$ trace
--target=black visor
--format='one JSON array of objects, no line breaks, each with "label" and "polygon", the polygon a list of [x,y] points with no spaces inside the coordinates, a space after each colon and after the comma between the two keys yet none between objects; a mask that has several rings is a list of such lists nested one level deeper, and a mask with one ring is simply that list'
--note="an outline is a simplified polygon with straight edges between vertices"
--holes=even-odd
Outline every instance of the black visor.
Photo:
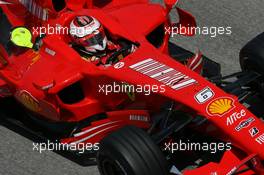
[{"label": "black visor", "polygon": [[103,33],[99,33],[94,36],[86,40],[85,39],[85,43],[89,46],[93,46],[98,44],[101,45],[103,44],[103,41],[105,37],[105,34]]}]

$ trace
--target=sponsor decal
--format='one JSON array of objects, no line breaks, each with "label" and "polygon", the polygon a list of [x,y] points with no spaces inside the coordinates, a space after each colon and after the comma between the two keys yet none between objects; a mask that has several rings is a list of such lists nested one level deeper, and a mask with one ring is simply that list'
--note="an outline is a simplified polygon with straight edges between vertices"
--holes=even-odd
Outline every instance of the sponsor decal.
[{"label": "sponsor decal", "polygon": [[259,137],[255,139],[258,143],[262,145],[264,142],[264,132],[263,134],[259,136]]},{"label": "sponsor decal", "polygon": [[237,132],[238,131],[239,131],[243,129],[244,128],[246,128],[250,126],[253,121],[254,123],[255,119],[254,118],[251,118],[241,121],[239,125],[235,128]]},{"label": "sponsor decal", "polygon": [[124,67],[125,63],[123,62],[119,62],[115,64],[114,67],[116,69],[120,69]]},{"label": "sponsor decal", "polygon": [[55,56],[56,54],[56,52],[48,48],[45,48],[45,52],[52,56]]},{"label": "sponsor decal", "polygon": [[229,126],[230,126],[234,124],[235,122],[244,117],[248,114],[246,112],[243,108],[240,112],[235,112],[227,118],[227,123],[226,121],[228,127]]},{"label": "sponsor decal", "polygon": [[250,129],[249,132],[251,136],[252,137],[256,136],[259,132],[258,128],[254,127]]},{"label": "sponsor decal", "polygon": [[147,116],[137,115],[130,115],[129,118],[131,121],[137,121],[148,122],[149,121]]},{"label": "sponsor decal", "polygon": [[197,94],[196,94],[195,98],[198,103],[202,104],[206,102],[212,98],[213,98],[215,94],[214,93],[214,92],[208,87],[204,89]]},{"label": "sponsor decal", "polygon": [[164,64],[150,58],[148,59],[147,59],[137,63],[130,66],[129,67],[134,70],[143,74],[160,82],[170,87],[175,90],[178,90],[194,84],[198,82],[197,81],[182,73]]},{"label": "sponsor decal", "polygon": [[217,99],[216,99],[211,102],[207,107],[207,113],[212,116],[218,116],[222,117],[225,114],[229,112],[233,109],[235,108],[234,101],[232,98],[226,97],[222,97]]},{"label": "sponsor decal", "polygon": [[24,90],[22,91],[20,91],[18,95],[19,101],[29,109],[36,112],[42,111],[41,110],[38,100],[33,97],[30,93]]}]

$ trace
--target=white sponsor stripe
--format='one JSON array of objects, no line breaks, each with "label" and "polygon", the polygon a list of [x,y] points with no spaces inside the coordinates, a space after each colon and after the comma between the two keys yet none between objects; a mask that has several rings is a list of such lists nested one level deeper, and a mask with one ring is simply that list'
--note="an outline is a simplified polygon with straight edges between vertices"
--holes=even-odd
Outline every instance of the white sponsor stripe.
[{"label": "white sponsor stripe", "polygon": [[31,0],[29,0],[28,6],[27,8],[27,4],[25,7],[31,12],[32,7],[33,3],[33,1]]},{"label": "white sponsor stripe", "polygon": [[170,68],[168,67],[164,65],[164,66],[160,68],[155,70],[148,73],[146,73],[146,75],[151,76],[158,73],[162,72]]},{"label": "white sponsor stripe", "polygon": [[169,86],[173,86],[178,84],[181,83],[182,83],[191,79],[192,78],[187,77],[189,76],[185,76],[182,78],[177,80],[173,80],[169,85]]},{"label": "white sponsor stripe", "polygon": [[40,18],[41,20],[42,15],[43,14],[41,14],[43,10],[42,9],[39,5],[38,10],[38,16],[37,14],[38,18]]},{"label": "white sponsor stripe", "polygon": [[195,57],[191,63],[189,67],[191,67],[195,62],[196,61],[197,61],[199,55],[198,52],[195,56]]},{"label": "white sponsor stripe", "polygon": [[34,16],[35,14],[35,12],[36,4],[37,3],[33,2],[32,7],[30,10],[30,11]]},{"label": "white sponsor stripe", "polygon": [[[170,86],[170,87],[174,86],[178,84],[183,84],[188,81],[192,79],[189,77],[186,78],[178,82],[168,86]],[[191,84],[187,83],[189,84],[184,85],[179,88],[178,88],[175,90],[181,89],[188,86],[192,85],[194,83],[189,83]],[[195,80],[195,82],[196,82],[196,81]]]},{"label": "white sponsor stripe", "polygon": [[83,142],[94,137],[99,134],[103,133],[103,132],[115,127],[119,126],[117,125],[113,125],[115,126],[111,126],[99,131],[84,138],[80,140],[70,143],[70,145],[75,145]]},{"label": "white sponsor stripe", "polygon": [[140,65],[134,68],[131,69],[137,70],[141,68],[145,68],[147,66],[151,64],[152,65],[158,62],[153,60],[151,61],[150,61],[146,63]]},{"label": "white sponsor stripe", "polygon": [[159,65],[154,67],[151,69],[141,73],[146,74],[156,70],[160,70],[159,72],[161,72],[161,70],[160,68],[164,67],[166,65],[163,65],[159,64]]},{"label": "white sponsor stripe", "polygon": [[187,77],[185,75],[181,75],[177,77],[172,79],[167,80],[166,83],[163,84],[170,85],[174,85],[171,83],[176,82],[182,79],[182,81]]},{"label": "white sponsor stripe", "polygon": [[33,1],[35,0],[19,0],[20,3],[33,15],[40,19],[44,20],[48,20],[48,12],[47,10],[43,8],[35,2]]},{"label": "white sponsor stripe", "polygon": [[42,21],[43,20],[47,20],[47,12],[45,8],[43,11]]},{"label": "white sponsor stripe", "polygon": [[194,79],[190,79],[190,80],[180,83],[171,87],[174,89],[179,89],[187,86],[192,84],[196,82]]},{"label": "white sponsor stripe", "polygon": [[175,70],[165,73],[162,74],[154,78],[157,79],[158,81],[166,77],[172,76],[178,73],[180,73]]},{"label": "white sponsor stripe", "polygon": [[182,75],[179,71],[178,73],[176,72],[172,75],[167,75],[167,76],[163,78],[158,80],[159,81],[165,82],[163,81],[171,78],[174,76],[176,77]]},{"label": "white sponsor stripe", "polygon": [[77,137],[88,133],[95,130],[105,126],[119,122],[121,121],[113,121],[115,122],[111,122],[105,123],[96,127],[91,128],[82,132],[74,134],[74,137]]},{"label": "white sponsor stripe", "polygon": [[[140,62],[130,66],[133,69],[158,81],[164,84],[173,88],[174,89],[179,89],[190,85],[196,82],[196,80],[192,79],[184,74],[174,69],[169,67],[166,65],[149,58],[149,59]],[[200,58],[198,53],[197,53],[191,63],[192,66],[195,65],[194,67],[198,67],[201,63],[201,60],[197,59]]]},{"label": "white sponsor stripe", "polygon": [[147,63],[149,64],[143,64],[145,65],[135,69],[137,71],[141,72],[142,73],[147,70],[153,67],[154,66],[160,65],[159,64],[159,63],[155,61],[151,62]]},{"label": "white sponsor stripe", "polygon": [[179,71],[178,73],[168,76],[169,79],[165,80],[167,81],[164,81],[167,77],[164,78],[159,81],[168,82],[169,81],[177,78],[177,80],[180,76],[180,78],[186,76],[181,73]]},{"label": "white sponsor stripe", "polygon": [[153,78],[157,77],[163,74],[165,74],[169,72],[175,70],[172,68],[170,68],[162,72],[160,72],[149,77]]},{"label": "white sponsor stripe", "polygon": [[198,63],[191,69],[194,70],[199,66],[200,66],[203,60],[204,59],[200,59]]},{"label": "white sponsor stripe", "polygon": [[136,67],[148,62],[152,61],[154,60],[150,58],[145,60],[130,66],[131,69],[132,67],[132,69],[136,68]]}]

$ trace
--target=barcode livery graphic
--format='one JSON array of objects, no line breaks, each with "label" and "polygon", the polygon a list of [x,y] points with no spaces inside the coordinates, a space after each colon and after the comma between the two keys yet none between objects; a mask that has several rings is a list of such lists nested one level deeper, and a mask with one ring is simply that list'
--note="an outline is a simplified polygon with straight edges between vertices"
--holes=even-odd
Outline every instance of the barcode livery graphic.
[{"label": "barcode livery graphic", "polygon": [[38,17],[38,18],[43,20],[46,21],[48,20],[48,11],[39,5],[33,0],[19,0],[20,3],[23,4],[24,7],[35,16]]},{"label": "barcode livery graphic", "polygon": [[169,86],[173,89],[178,90],[180,89],[191,85],[197,83],[197,81],[182,73],[166,65],[154,60],[150,58],[143,61],[142,61],[130,66],[130,68],[136,71],[155,79]]}]

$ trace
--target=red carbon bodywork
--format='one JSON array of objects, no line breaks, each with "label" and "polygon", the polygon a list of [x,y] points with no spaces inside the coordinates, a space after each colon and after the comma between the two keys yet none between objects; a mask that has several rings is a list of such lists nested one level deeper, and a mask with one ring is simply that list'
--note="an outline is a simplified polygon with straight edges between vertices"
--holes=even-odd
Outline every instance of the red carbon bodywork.
[{"label": "red carbon bodywork", "polygon": [[[28,109],[53,122],[75,122],[100,113],[106,113],[109,118],[94,122],[88,127],[83,129],[83,133],[78,134],[74,137],[62,141],[67,143],[80,141],[87,142],[98,142],[108,133],[125,125],[132,124],[142,128],[148,128],[150,124],[151,113],[157,110],[163,102],[170,99],[184,106],[191,114],[203,116],[220,129],[224,140],[229,141],[251,155],[255,153],[262,161],[264,157],[263,142],[264,126],[261,120],[248,111],[246,107],[239,103],[236,97],[228,94],[187,67],[171,58],[168,54],[168,35],[165,36],[162,46],[156,49],[145,37],[162,23],[166,26],[170,26],[166,9],[159,5],[150,4],[145,0],[114,1],[106,6],[94,5],[91,1],[79,0],[68,0],[67,7],[75,11],[69,12],[65,9],[60,12],[55,12],[52,8],[51,0],[40,4],[36,1],[42,9],[48,9],[50,17],[47,21],[39,19],[32,15],[19,3],[1,6],[13,27],[22,26],[32,27],[39,25],[45,26],[49,25],[54,26],[59,25],[67,27],[75,15],[91,15],[98,19],[114,38],[123,38],[139,44],[138,50],[114,65],[108,67],[95,65],[82,59],[80,55],[69,46],[69,35],[47,35],[43,40],[43,44],[38,52],[28,49],[19,54],[12,54],[8,56],[1,45],[0,53],[7,63],[2,65],[0,72],[0,96],[12,95]],[[141,94],[135,94],[134,102],[124,93],[112,93],[108,95],[99,92],[99,85],[109,84],[115,81],[136,85],[165,86],[165,92],[145,96]],[[79,81],[86,97],[79,103],[70,105],[62,102],[58,96],[59,91]],[[196,97],[206,88],[210,89],[213,94],[208,100],[200,102]],[[144,116],[146,121],[131,121],[131,115]],[[169,77],[169,81],[163,76],[167,71],[174,71],[177,77]],[[197,172],[207,172],[217,165],[208,165],[206,170],[193,170],[190,174]],[[255,136],[250,135],[249,129],[254,127],[258,128],[259,132]],[[218,165],[227,169],[220,174],[227,174],[232,167],[226,167],[222,163]],[[230,121],[232,117],[242,113],[244,116],[239,116],[234,120]],[[242,161],[230,156],[236,162]],[[151,64],[156,65],[154,70]],[[187,20],[181,23],[188,23]],[[92,133],[96,137],[91,137]],[[179,11],[184,14],[183,10]]]}]

